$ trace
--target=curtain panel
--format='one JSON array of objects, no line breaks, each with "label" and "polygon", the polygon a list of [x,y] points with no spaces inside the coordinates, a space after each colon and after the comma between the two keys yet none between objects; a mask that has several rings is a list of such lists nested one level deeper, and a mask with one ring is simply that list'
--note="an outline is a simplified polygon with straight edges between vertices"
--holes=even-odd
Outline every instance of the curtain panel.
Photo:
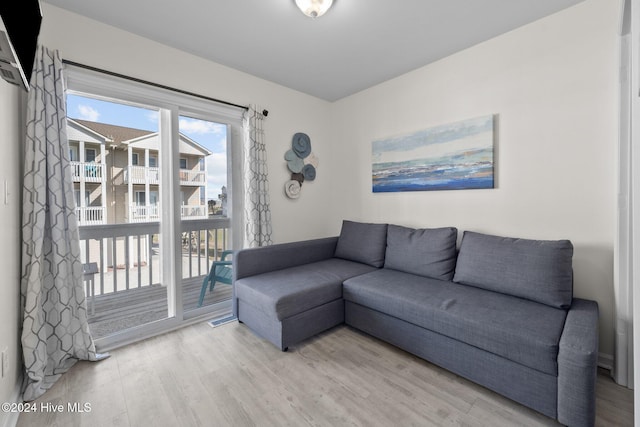
[{"label": "curtain panel", "polygon": [[69,157],[69,148],[66,132],[66,111],[62,65],[58,52],[39,45],[36,55],[28,96],[26,138],[24,151],[23,216],[21,300],[23,312],[22,339],[24,369],[23,400],[28,401],[36,399],[52,386],[78,360],[97,360],[109,356],[97,354],[88,326],[77,223]]},{"label": "curtain panel", "polygon": [[250,106],[243,116],[244,144],[244,174],[243,178],[244,190],[244,248],[272,245],[272,230],[270,204],[266,147],[264,141],[263,123],[265,116],[254,106]]}]

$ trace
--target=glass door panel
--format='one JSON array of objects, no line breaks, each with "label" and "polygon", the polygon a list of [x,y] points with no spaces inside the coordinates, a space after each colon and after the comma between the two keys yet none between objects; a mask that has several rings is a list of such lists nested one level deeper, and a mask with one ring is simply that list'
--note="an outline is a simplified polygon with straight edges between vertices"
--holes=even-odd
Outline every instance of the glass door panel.
[{"label": "glass door panel", "polygon": [[[181,200],[182,272],[183,310],[187,312],[196,310],[224,315],[231,312],[231,254],[227,251],[231,251],[229,204],[227,188],[228,182],[227,125],[197,118],[181,115],[179,121],[179,173]],[[206,281],[212,269],[217,273],[214,281]]]},{"label": "glass door panel", "polygon": [[97,99],[90,96],[69,94],[67,98],[68,126],[67,132],[72,150],[78,158],[72,162],[74,192],[78,206],[76,210],[80,228],[81,257],[85,270],[85,282],[90,328],[94,339],[109,337],[167,317],[168,309],[167,288],[161,279],[161,227],[159,191],[161,187],[156,160],[162,157],[159,136],[159,110],[112,100]]}]

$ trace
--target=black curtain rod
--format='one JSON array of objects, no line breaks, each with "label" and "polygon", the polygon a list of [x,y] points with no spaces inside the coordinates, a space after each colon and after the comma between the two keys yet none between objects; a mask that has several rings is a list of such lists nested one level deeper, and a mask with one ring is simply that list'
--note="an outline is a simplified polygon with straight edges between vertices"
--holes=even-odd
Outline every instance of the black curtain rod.
[{"label": "black curtain rod", "polygon": [[[192,96],[222,104],[239,108],[246,110],[250,110],[248,106],[244,106],[226,101],[201,95],[183,90],[167,86],[136,78],[109,71],[79,63],[63,59],[62,62],[66,64],[113,76],[157,87]],[[265,109],[262,113],[266,116],[269,112]]]}]

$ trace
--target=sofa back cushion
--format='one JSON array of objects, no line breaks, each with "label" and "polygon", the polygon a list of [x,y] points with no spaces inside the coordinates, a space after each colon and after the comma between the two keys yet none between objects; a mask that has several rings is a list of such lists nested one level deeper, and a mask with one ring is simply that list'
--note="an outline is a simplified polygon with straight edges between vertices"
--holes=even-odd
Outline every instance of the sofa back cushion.
[{"label": "sofa back cushion", "polygon": [[516,296],[560,308],[568,308],[572,301],[573,274],[572,267],[573,245],[569,240],[534,240],[503,237],[465,231],[461,243],[453,282],[469,285]]},{"label": "sofa back cushion", "polygon": [[387,224],[382,224],[366,223],[344,220],[342,226],[340,235],[336,246],[335,257],[362,263],[379,268],[384,265],[384,260],[386,247],[387,231]]},{"label": "sofa back cushion", "polygon": [[451,280],[454,274],[457,254],[456,246],[457,238],[457,229],[452,227],[427,229],[415,229],[389,224],[387,231],[387,243],[384,267],[418,275],[443,280]]}]

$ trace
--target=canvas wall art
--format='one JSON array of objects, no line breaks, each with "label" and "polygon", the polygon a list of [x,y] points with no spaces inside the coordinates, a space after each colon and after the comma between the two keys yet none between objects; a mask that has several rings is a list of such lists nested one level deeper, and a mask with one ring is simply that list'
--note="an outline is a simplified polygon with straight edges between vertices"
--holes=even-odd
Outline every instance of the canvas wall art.
[{"label": "canvas wall art", "polygon": [[372,141],[372,152],[373,156],[372,167],[373,192],[423,191],[437,190],[484,189],[494,187],[494,114],[438,126],[406,135]]}]

